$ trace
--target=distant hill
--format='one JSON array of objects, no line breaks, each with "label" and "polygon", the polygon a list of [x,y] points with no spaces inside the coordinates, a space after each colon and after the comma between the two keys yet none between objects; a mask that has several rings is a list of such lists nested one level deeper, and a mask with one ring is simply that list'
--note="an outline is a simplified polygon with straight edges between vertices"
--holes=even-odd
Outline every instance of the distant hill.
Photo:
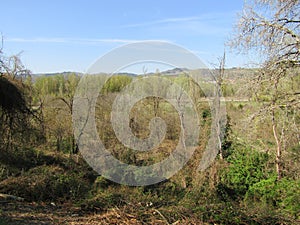
[{"label": "distant hill", "polygon": [[69,71],[67,72],[62,72],[46,73],[36,73],[31,75],[38,77],[41,76],[51,76],[60,75],[67,76],[71,74],[75,74],[79,76],[81,76],[84,74],[79,72],[73,72]]},{"label": "distant hill", "polygon": [[[184,74],[188,75],[189,74],[199,74],[204,78],[208,80],[212,80],[212,75],[216,74],[218,73],[218,69],[202,69],[190,70],[186,68],[174,68],[174,69],[163,71],[160,72],[160,75],[167,76],[178,76]],[[230,80],[242,79],[246,77],[248,78],[254,75],[257,70],[257,69],[253,68],[249,69],[250,68],[227,68],[229,69],[225,69],[225,79]],[[60,75],[67,76],[71,74],[75,74],[79,76],[81,76],[85,73],[66,71],[68,72],[48,73],[41,73],[33,74],[33,80],[35,78],[34,77],[47,76],[51,76]],[[138,74],[126,72],[121,72],[114,75],[128,76],[132,77],[143,76]],[[157,74],[153,72],[145,74],[145,76],[149,76]]]}]

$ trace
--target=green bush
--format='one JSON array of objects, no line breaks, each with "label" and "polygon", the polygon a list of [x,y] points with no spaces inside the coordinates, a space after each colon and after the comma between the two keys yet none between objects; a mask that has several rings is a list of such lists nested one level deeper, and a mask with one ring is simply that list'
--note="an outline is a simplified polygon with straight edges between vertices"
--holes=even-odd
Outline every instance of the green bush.
[{"label": "green bush", "polygon": [[296,219],[300,217],[300,180],[291,180],[287,178],[284,178],[278,181],[277,180],[276,175],[268,179],[264,180],[257,183],[250,187],[245,197],[246,203],[250,205],[260,203],[258,204],[266,205],[269,207],[273,207],[285,215],[292,216]]},{"label": "green bush", "polygon": [[268,154],[260,152],[241,146],[236,146],[230,150],[232,154],[227,157],[229,164],[228,168],[223,171],[221,175],[221,181],[220,185],[222,185],[226,188],[223,189],[228,189],[232,190],[231,194],[236,195],[231,197],[243,197],[251,186],[267,178],[267,174],[265,170],[265,166],[268,159]]},{"label": "green bush", "polygon": [[262,180],[257,183],[254,184],[250,187],[245,196],[245,200],[252,203],[255,202],[260,202],[270,206],[276,206],[277,194],[277,186],[276,182],[277,178],[276,175],[274,175],[267,179]]}]

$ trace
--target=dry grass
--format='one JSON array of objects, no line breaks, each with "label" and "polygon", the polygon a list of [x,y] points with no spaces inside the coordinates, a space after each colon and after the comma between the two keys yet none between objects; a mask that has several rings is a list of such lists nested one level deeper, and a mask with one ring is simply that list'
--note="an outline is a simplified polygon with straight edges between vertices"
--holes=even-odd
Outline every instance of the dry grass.
[{"label": "dry grass", "polygon": [[181,219],[172,222],[161,212],[157,209],[153,208],[141,208],[131,205],[127,205],[121,208],[116,207],[100,213],[83,212],[80,207],[73,207],[69,205],[60,205],[58,206],[49,204],[25,203],[15,202],[13,203],[6,203],[1,205],[0,218],[0,224],[10,224],[14,225],[25,224],[64,224],[81,225],[112,224],[134,225],[137,224],[156,224],[160,225],[169,224],[207,224],[198,220],[191,215],[185,215],[182,213]]}]

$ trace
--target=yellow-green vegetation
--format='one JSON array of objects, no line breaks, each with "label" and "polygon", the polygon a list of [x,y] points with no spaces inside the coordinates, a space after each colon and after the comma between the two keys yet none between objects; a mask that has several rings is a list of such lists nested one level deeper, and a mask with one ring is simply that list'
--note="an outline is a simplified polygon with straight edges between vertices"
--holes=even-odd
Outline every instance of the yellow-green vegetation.
[{"label": "yellow-green vegetation", "polygon": [[[190,73],[213,73],[214,79],[207,82],[200,81],[200,87],[185,73],[172,76],[158,73],[154,76],[163,76],[179,86],[188,93],[196,108],[200,133],[196,149],[193,156],[185,166],[174,176],[160,183],[142,187],[134,187],[117,184],[99,175],[86,163],[81,155],[73,133],[72,122],[74,94],[81,75],[74,73],[53,74],[52,76],[32,76],[20,63],[17,57],[8,60],[0,49],[0,224],[254,224],[300,224],[300,69],[299,1],[290,0],[280,1],[253,0],[246,2],[244,13],[240,18],[236,35],[230,45],[243,51],[256,50],[263,55],[264,63],[255,69],[232,68],[224,69],[225,55],[220,62],[220,68],[209,71],[204,69]],[[148,137],[150,133],[149,124],[152,118],[159,117],[165,121],[167,128],[164,140],[152,150],[146,153],[138,152],[123,145],[116,136],[110,121],[113,102],[125,86],[143,77],[118,74],[107,80],[99,95],[95,111],[95,118],[98,135],[112,155],[125,163],[141,166],[150,165],[166,158],[173,150],[179,140],[181,129],[180,116],[173,105],[163,99],[153,95],[138,101],[130,111],[129,125],[134,135],[142,139]],[[213,125],[217,126],[212,117],[217,113],[210,109],[209,102],[214,94],[223,93],[227,114],[227,124],[223,128],[224,137],[219,140],[218,155],[212,164],[203,171],[197,169],[205,151]],[[102,75],[98,79],[106,79],[108,75]],[[112,168],[118,174],[118,168]]]},{"label": "yellow-green vegetation", "polygon": [[[68,104],[71,100],[80,77],[74,74],[59,75],[36,77],[22,89],[16,86],[24,98],[31,100],[31,104],[26,103],[31,119],[28,124],[33,127],[30,142],[22,143],[23,138],[27,138],[28,133],[23,130],[22,124],[18,124],[10,129],[13,134],[11,143],[7,144],[7,139],[1,139],[1,171],[0,192],[24,198],[26,202],[14,204],[27,204],[31,202],[48,205],[53,204],[55,209],[61,205],[69,204],[83,215],[90,215],[91,213],[104,214],[113,209],[119,210],[125,218],[119,217],[120,221],[131,216],[138,223],[174,223],[179,221],[183,223],[252,224],[272,224],[276,223],[289,224],[299,222],[299,203],[300,199],[299,186],[299,145],[296,139],[290,138],[283,160],[285,169],[283,179],[277,180],[274,162],[274,143],[270,121],[256,123],[246,120],[249,116],[260,108],[260,101],[239,100],[240,97],[227,97],[228,122],[223,143],[223,159],[219,158],[204,172],[196,171],[210,134],[211,114],[208,102],[203,100],[200,87],[187,87],[192,84],[182,76],[170,78],[188,90],[192,89],[201,96],[196,102],[201,133],[198,146],[193,157],[183,169],[170,179],[158,184],[144,187],[130,187],[114,183],[98,175],[87,165],[78,152],[74,151],[72,142],[71,113]],[[97,126],[100,138],[115,157],[124,162],[141,166],[159,162],[169,154],[178,142],[180,127],[178,114],[172,105],[162,99],[150,97],[138,102],[132,110],[130,115],[134,120],[130,125],[133,132],[138,138],[146,138],[149,134],[148,124],[152,117],[158,116],[164,119],[168,127],[165,139],[158,147],[147,153],[138,153],[123,146],[115,136],[110,123],[111,105],[121,88],[136,78],[121,76],[117,76],[106,85],[97,104],[96,113]],[[243,78],[236,78],[233,85],[227,84],[235,93],[238,82],[243,82]],[[292,81],[285,85],[288,90],[291,85],[296,86]],[[1,114],[6,112],[2,105]],[[12,221],[7,217],[2,217],[7,221]],[[4,119],[1,126],[6,125]]]}]

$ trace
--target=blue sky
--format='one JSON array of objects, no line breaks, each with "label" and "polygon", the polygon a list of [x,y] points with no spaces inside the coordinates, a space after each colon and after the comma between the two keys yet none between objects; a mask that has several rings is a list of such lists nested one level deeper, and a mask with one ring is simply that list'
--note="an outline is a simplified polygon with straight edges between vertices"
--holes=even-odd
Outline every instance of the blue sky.
[{"label": "blue sky", "polygon": [[[229,39],[233,29],[233,25],[237,19],[237,13],[242,10],[243,0],[218,1],[214,0],[210,1],[190,0],[181,1],[161,0],[144,1],[130,0],[125,1],[109,0],[80,1],[56,0],[48,1],[30,0],[24,1],[10,0],[1,2],[1,10],[0,31],[4,38],[3,51],[9,55],[21,52],[21,58],[25,65],[34,73],[73,71],[83,72],[99,57],[112,49],[125,44],[143,40],[159,40],[170,41],[194,52],[206,64],[215,63],[224,51],[224,43]],[[227,58],[227,67],[244,66],[250,59],[245,56],[238,56],[228,51]]]}]

